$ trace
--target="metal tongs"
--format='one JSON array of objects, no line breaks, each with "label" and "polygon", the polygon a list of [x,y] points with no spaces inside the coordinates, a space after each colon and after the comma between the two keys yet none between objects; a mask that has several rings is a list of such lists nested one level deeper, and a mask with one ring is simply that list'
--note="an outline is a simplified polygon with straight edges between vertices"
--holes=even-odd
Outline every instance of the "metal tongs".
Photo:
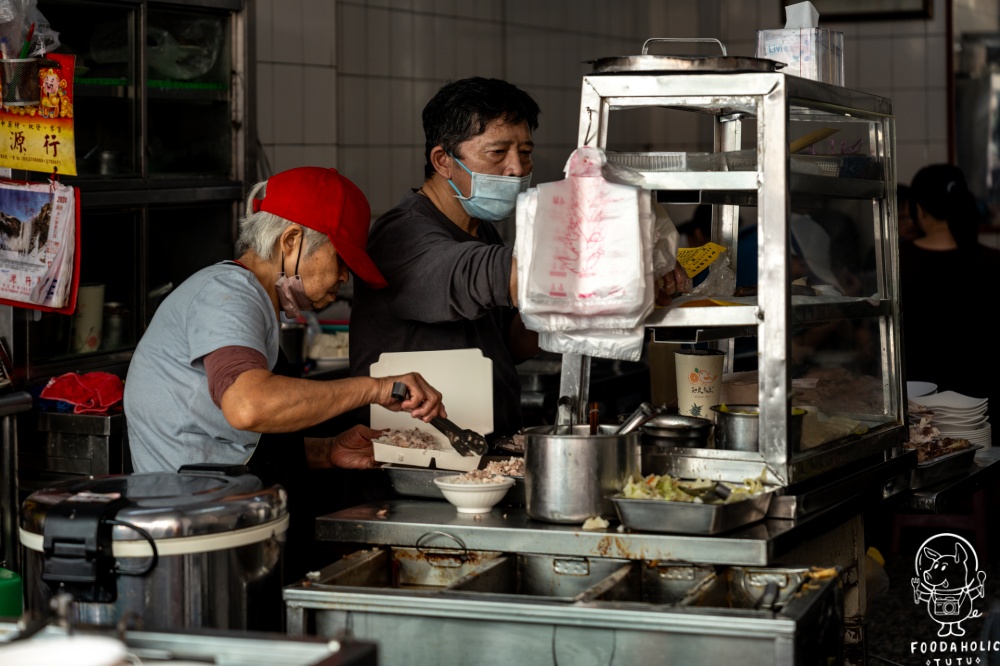
[{"label": "metal tongs", "polygon": [[[462,456],[483,455],[488,451],[488,445],[484,436],[469,429],[464,429],[448,419],[440,417],[436,417],[429,421],[431,425],[447,437],[452,447]],[[409,398],[409,390],[403,382],[394,382],[391,392],[392,397],[401,402]]]}]

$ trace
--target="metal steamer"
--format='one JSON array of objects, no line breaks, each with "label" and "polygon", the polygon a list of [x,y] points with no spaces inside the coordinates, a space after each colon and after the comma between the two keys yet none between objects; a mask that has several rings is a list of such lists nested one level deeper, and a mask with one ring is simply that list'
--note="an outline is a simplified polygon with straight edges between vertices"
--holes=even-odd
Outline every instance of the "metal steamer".
[{"label": "metal steamer", "polygon": [[229,474],[218,471],[188,471],[101,477],[61,483],[31,494],[23,505],[19,539],[25,548],[25,606],[36,615],[45,615],[55,594],[68,593],[73,599],[68,619],[84,625],[113,626],[119,624],[145,630],[175,630],[193,628],[278,630],[281,612],[276,609],[280,597],[282,552],[288,521],[285,490],[279,486],[265,488],[257,477],[245,473],[245,468],[237,468]]}]

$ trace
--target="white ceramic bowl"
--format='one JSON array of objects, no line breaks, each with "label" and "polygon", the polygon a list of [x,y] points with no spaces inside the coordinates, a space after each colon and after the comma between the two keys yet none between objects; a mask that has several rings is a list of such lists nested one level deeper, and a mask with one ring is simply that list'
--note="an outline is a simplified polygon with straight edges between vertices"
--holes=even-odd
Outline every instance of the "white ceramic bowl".
[{"label": "white ceramic bowl", "polygon": [[475,514],[488,513],[506,494],[509,489],[516,482],[510,477],[504,477],[504,483],[455,483],[456,475],[435,478],[434,482],[440,489],[447,500],[454,505],[459,513]]}]

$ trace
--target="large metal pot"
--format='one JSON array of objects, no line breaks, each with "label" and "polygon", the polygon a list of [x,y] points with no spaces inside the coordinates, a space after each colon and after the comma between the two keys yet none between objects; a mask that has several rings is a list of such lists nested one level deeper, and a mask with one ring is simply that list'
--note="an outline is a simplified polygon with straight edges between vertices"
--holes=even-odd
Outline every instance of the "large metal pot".
[{"label": "large metal pot", "polygon": [[542,426],[525,429],[525,474],[526,508],[528,515],[537,520],[556,523],[581,523],[592,516],[615,516],[614,504],[608,498],[620,491],[630,477],[639,473],[639,448],[640,434],[636,432],[620,435],[615,434],[617,426],[599,425],[598,435],[590,435],[588,425],[577,425],[564,432],[560,427]]},{"label": "large metal pot", "polygon": [[20,540],[25,549],[25,608],[42,613],[56,591],[66,591],[75,598],[69,616],[80,624],[113,626],[122,621],[133,627],[148,630],[175,630],[191,628],[240,629],[278,629],[280,625],[280,565],[288,519],[285,490],[278,485],[266,489],[257,477],[236,470],[233,474],[199,471],[108,476],[60,483],[31,494],[22,505]]}]

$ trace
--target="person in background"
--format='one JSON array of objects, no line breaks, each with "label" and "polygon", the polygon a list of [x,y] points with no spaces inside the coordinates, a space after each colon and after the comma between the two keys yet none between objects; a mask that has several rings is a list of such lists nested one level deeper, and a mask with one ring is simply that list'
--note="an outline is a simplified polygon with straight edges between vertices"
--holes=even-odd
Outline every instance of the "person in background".
[{"label": "person in background", "polygon": [[[364,250],[371,214],[366,198],[353,183],[333,169],[302,167],[279,173],[251,188],[236,245],[239,260],[221,262],[196,272],[167,297],[159,307],[132,357],[125,384],[124,406],[133,465],[135,472],[176,472],[182,465],[196,463],[245,464],[267,484],[280,483],[288,489],[292,531],[311,538],[311,523],[300,523],[309,513],[296,484],[309,469],[342,468],[365,469],[375,466],[371,440],[380,433],[358,424],[332,437],[304,437],[299,431],[364,405],[375,404],[427,421],[446,414],[440,394],[416,373],[387,378],[355,377],[332,381],[317,381],[293,377],[294,368],[284,360],[279,347],[280,314],[294,320],[302,310],[319,310],[333,302],[351,271],[374,288],[385,287],[385,281]],[[411,398],[400,403],[390,395],[394,381],[404,382]]]},{"label": "person in background", "polygon": [[961,169],[949,164],[934,164],[920,169],[910,183],[910,213],[922,235],[900,246],[900,272],[901,314],[906,379],[936,383],[939,391],[950,390],[976,398],[988,398],[994,409],[1000,404],[996,378],[1000,369],[1000,356],[987,348],[957,349],[954,341],[982,335],[985,341],[993,327],[992,291],[1000,282],[1000,251],[981,245],[977,238],[983,219]]}]

